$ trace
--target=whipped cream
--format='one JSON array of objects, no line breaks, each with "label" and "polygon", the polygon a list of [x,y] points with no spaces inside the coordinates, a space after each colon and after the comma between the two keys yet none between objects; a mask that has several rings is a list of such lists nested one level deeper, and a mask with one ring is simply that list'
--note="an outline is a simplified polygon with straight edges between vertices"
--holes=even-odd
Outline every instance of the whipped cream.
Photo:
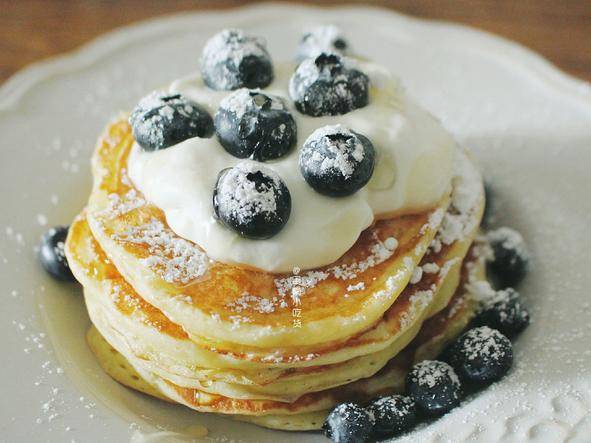
[{"label": "whipped cream", "polygon": [[[297,145],[287,156],[264,164],[284,180],[293,199],[290,220],[276,236],[265,240],[251,240],[240,236],[217,221],[214,216],[212,197],[219,172],[241,161],[226,152],[215,136],[209,139],[193,138],[158,152],[143,152],[137,144],[132,148],[128,164],[129,178],[146,199],[164,211],[167,222],[173,231],[203,248],[210,258],[224,263],[245,265],[271,272],[291,272],[294,268],[308,269],[330,264],[339,258],[355,243],[361,232],[372,224],[376,218],[415,212],[434,207],[450,189],[456,145],[452,137],[444,130],[436,119],[409,99],[396,78],[384,68],[372,63],[359,62],[359,68],[370,77],[370,100],[368,106],[340,116],[311,117],[301,114],[296,110],[288,96],[288,82],[294,70],[294,65],[276,65],[275,81],[264,91],[282,97],[297,123]],[[298,161],[301,146],[311,133],[323,125],[343,125],[369,138],[377,151],[374,175],[366,186],[349,197],[335,198],[323,196],[312,189],[301,176]],[[201,77],[197,74],[171,83],[170,92],[181,93],[206,108],[213,116],[228,92],[211,90],[205,86]]]}]

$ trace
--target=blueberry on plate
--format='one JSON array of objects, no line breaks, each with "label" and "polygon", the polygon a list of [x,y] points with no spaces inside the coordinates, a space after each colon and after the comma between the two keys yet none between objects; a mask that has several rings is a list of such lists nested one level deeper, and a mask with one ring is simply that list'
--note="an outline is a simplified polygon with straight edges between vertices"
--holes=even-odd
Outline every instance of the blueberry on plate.
[{"label": "blueberry on plate", "polygon": [[334,408],[327,418],[323,426],[324,435],[337,443],[362,443],[367,441],[371,438],[372,424],[370,415],[365,409],[354,403],[342,403]]},{"label": "blueberry on plate", "polygon": [[69,228],[60,226],[50,229],[42,238],[39,253],[39,259],[44,269],[53,277],[58,280],[65,281],[75,281],[75,280],[66,258],[64,249],[65,243]]},{"label": "blueberry on plate", "polygon": [[356,192],[368,183],[373,173],[375,158],[375,151],[372,142],[364,136],[340,125],[321,127],[312,133],[305,142],[300,152],[299,163],[300,170],[307,183],[318,192],[324,195],[335,197],[347,196]]},{"label": "blueberry on plate", "polygon": [[299,43],[297,51],[297,58],[299,61],[316,56],[323,52],[330,52],[342,55],[346,55],[348,51],[349,46],[340,29],[333,25],[325,25],[316,27],[304,33]]},{"label": "blueberry on plate", "polygon": [[414,365],[406,378],[406,390],[408,395],[412,397],[415,402],[420,409],[427,414],[433,416],[439,416],[449,411],[455,407],[460,403],[462,395],[462,389],[460,381],[454,369],[448,364],[442,361],[430,360],[426,360]]},{"label": "blueberry on plate", "polygon": [[203,107],[179,94],[169,94],[158,92],[154,92],[140,100],[132,112],[129,120],[131,125],[134,138],[144,151],[154,151],[164,149],[193,137],[210,137],[213,133],[213,120],[207,111]]},{"label": "blueberry on plate", "polygon": [[281,157],[290,151],[296,142],[297,134],[297,127],[294,119],[280,98],[257,91],[251,91],[244,88],[236,91],[223,100],[215,116],[215,124],[217,137],[225,150],[237,158],[250,158],[260,161],[265,161]]},{"label": "blueberry on plate", "polygon": [[460,336],[450,349],[450,363],[462,379],[477,385],[488,385],[502,378],[509,370],[513,361],[512,345],[508,338],[495,329],[486,326],[482,326],[471,329]]},{"label": "blueberry on plate", "polygon": [[485,205],[484,209],[481,223],[483,228],[487,228],[494,222],[495,218],[495,210],[494,191],[492,186],[489,181],[485,180],[484,183]]},{"label": "blueberry on plate", "polygon": [[487,237],[493,252],[493,259],[488,264],[490,271],[503,287],[516,286],[525,276],[529,267],[529,254],[524,241],[520,233],[508,227],[501,227],[488,233]]},{"label": "blueberry on plate", "polygon": [[214,213],[222,223],[242,236],[253,239],[265,239],[276,235],[288,221],[291,210],[291,198],[289,190],[281,178],[272,170],[251,161],[242,161],[233,167],[222,170],[218,177],[213,196]]},{"label": "blueberry on plate", "polygon": [[416,405],[413,399],[409,397],[401,395],[392,395],[390,396],[382,397],[372,402],[367,408],[367,410],[373,418],[374,425],[373,430],[374,434],[382,437],[398,435],[411,429],[417,422]]},{"label": "blueberry on plate", "polygon": [[203,79],[207,86],[215,90],[234,90],[242,87],[251,88],[263,88],[269,85],[273,79],[273,69],[271,59],[263,39],[247,35],[241,30],[232,29],[221,31],[208,40],[203,50],[201,65],[201,71]]},{"label": "blueberry on plate", "polygon": [[520,294],[512,288],[505,288],[507,289],[497,291],[494,296],[484,302],[482,307],[475,319],[473,323],[477,326],[487,326],[491,328],[499,330],[501,333],[510,338],[514,337],[524,330],[530,324],[530,315],[527,309],[522,302]]},{"label": "blueberry on plate", "polygon": [[341,115],[367,105],[369,100],[369,79],[367,75],[355,68],[350,60],[342,57],[338,54],[323,52],[313,58],[309,58],[302,61],[291,78],[289,86],[289,93],[297,109],[304,114],[312,116]]}]

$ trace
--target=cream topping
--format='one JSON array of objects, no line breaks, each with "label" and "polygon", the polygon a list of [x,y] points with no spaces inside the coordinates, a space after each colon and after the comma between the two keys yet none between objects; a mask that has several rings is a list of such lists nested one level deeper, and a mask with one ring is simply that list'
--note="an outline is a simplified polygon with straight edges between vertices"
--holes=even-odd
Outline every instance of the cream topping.
[{"label": "cream topping", "polygon": [[[453,139],[441,126],[437,120],[410,100],[395,78],[387,70],[373,63],[360,62],[358,67],[370,77],[370,101],[368,106],[340,116],[310,117],[299,113],[288,98],[288,83],[294,67],[290,65],[276,66],[276,79],[265,91],[283,98],[297,124],[297,144],[293,151],[281,159],[264,163],[266,167],[276,172],[286,184],[292,197],[292,209],[290,218],[283,230],[268,240],[252,240],[243,238],[217,221],[214,216],[212,201],[214,187],[220,171],[241,161],[226,152],[215,137],[207,139],[192,138],[167,149],[155,152],[144,152],[136,145],[132,148],[128,168],[131,180],[150,202],[162,209],[172,230],[185,239],[190,240],[202,247],[210,258],[226,263],[246,265],[271,272],[291,272],[294,268],[309,269],[329,264],[341,257],[355,242],[362,231],[372,224],[376,217],[392,213],[401,214],[434,207],[450,189],[456,145]],[[376,163],[374,173],[369,183],[352,196],[341,198],[326,197],[313,190],[302,177],[298,165],[299,150],[309,135],[320,127],[341,124],[371,139],[376,151]],[[183,94],[206,108],[214,116],[222,99],[228,96],[229,91],[215,91],[206,87],[198,74],[173,82],[169,91]]]}]

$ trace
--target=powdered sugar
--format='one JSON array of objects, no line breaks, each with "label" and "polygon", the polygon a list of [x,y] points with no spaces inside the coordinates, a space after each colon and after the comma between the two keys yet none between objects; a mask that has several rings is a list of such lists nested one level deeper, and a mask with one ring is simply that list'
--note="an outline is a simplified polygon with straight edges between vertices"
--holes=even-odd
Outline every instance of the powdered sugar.
[{"label": "powdered sugar", "polygon": [[487,238],[490,243],[495,243],[500,242],[502,247],[507,250],[514,250],[518,256],[522,258],[525,261],[529,260],[529,254],[524,240],[521,234],[516,230],[506,227],[501,227],[487,233]]},{"label": "powdered sugar", "polygon": [[113,235],[113,239],[118,241],[146,245],[151,255],[141,260],[142,264],[156,271],[162,279],[169,283],[178,282],[185,284],[202,276],[208,270],[209,259],[197,246],[177,236],[161,222],[154,218],[147,224],[131,228],[125,232]]},{"label": "powdered sugar", "polygon": [[107,208],[97,213],[98,216],[103,216],[109,219],[114,219],[128,213],[145,205],[146,203],[145,199],[134,189],[130,189],[127,193],[121,196],[115,193],[108,194],[108,203]]},{"label": "powdered sugar", "polygon": [[430,247],[432,251],[439,252],[443,245],[450,245],[456,241],[463,239],[476,229],[479,223],[478,201],[483,198],[482,178],[465,153],[459,152],[456,156],[451,205],[447,212],[443,212],[429,220],[429,226],[433,227],[439,221],[441,225],[437,234]]},{"label": "powdered sugar", "polygon": [[348,45],[340,29],[333,25],[325,25],[306,30],[298,47],[297,59],[302,60],[308,58],[314,57],[323,52],[335,52],[343,55],[347,54]]},{"label": "powdered sugar", "polygon": [[[218,182],[216,193],[217,203],[221,210],[230,217],[236,220],[242,224],[246,224],[260,214],[269,219],[275,215],[278,207],[277,203],[281,198],[286,188],[278,174],[274,171],[254,161],[242,161],[224,173]],[[265,179],[269,179],[271,183],[262,180],[256,181],[250,178],[252,174],[261,174]]]},{"label": "powdered sugar", "polygon": [[255,107],[265,106],[266,108],[274,110],[286,110],[285,106],[281,98],[270,94],[261,92],[258,90],[250,90],[246,88],[241,88],[227,96],[220,102],[219,107],[234,113],[237,119],[241,119],[247,111]]},{"label": "powdered sugar", "polygon": [[304,144],[300,157],[300,164],[318,171],[322,175],[330,175],[339,174],[344,177],[351,177],[356,169],[356,165],[362,162],[365,157],[365,147],[359,138],[348,128],[340,124],[321,127],[312,133]]},{"label": "powdered sugar", "polygon": [[504,357],[507,353],[511,351],[510,343],[507,338],[498,331],[487,326],[482,326],[470,330],[463,335],[460,339],[462,353],[467,360],[498,360]]},{"label": "powdered sugar", "polygon": [[204,47],[201,65],[204,79],[210,87],[220,90],[231,90],[241,86],[243,82],[240,73],[240,63],[247,58],[256,58],[267,62],[269,72],[259,73],[264,85],[268,84],[272,78],[272,71],[270,63],[270,57],[266,49],[266,43],[264,39],[247,35],[241,30],[235,29],[228,29],[220,32],[208,40]]},{"label": "powdered sugar", "polygon": [[451,366],[444,362],[432,360],[424,360],[414,366],[410,374],[410,376],[415,383],[422,387],[433,388],[437,385],[450,382],[454,385],[458,387],[460,386],[459,378]]},{"label": "powdered sugar", "polygon": [[262,314],[269,314],[275,311],[277,305],[283,307],[287,307],[287,304],[282,300],[277,297],[270,299],[265,298],[253,295],[247,293],[243,293],[242,296],[232,302],[228,303],[226,306],[235,312],[240,313],[247,310],[253,310]]},{"label": "powdered sugar", "polygon": [[[275,279],[275,285],[278,291],[279,295],[283,297],[290,293],[292,299],[298,299],[309,290],[314,287],[320,282],[327,279],[331,275],[336,278],[342,280],[349,280],[353,279],[370,268],[382,263],[392,256],[397,246],[397,242],[392,236],[382,242],[375,234],[373,238],[374,242],[370,249],[370,254],[364,259],[354,263],[335,266],[329,268],[324,271],[311,271],[304,274]],[[358,282],[354,290],[359,290],[363,289]],[[392,249],[389,249],[386,244]]]}]

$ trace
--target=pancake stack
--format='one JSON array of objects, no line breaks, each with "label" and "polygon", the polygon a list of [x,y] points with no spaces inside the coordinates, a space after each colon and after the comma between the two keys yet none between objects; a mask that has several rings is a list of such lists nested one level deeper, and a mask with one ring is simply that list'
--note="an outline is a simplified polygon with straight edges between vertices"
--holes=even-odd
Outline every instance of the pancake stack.
[{"label": "pancake stack", "polygon": [[342,401],[366,402],[380,395],[402,391],[405,376],[413,362],[434,357],[459,334],[473,316],[477,306],[466,287],[472,281],[484,279],[482,246],[476,240],[484,205],[483,181],[466,152],[457,151],[451,191],[434,207],[423,212],[379,220],[363,232],[346,254],[329,266],[286,274],[274,274],[213,261],[199,246],[175,234],[168,226],[163,212],[144,198],[127,176],[127,162],[134,140],[126,115],[107,126],[93,157],[94,186],[87,206],[71,226],[65,249],[72,270],[84,288],[84,295],[93,326],[87,338],[101,365],[114,379],[134,389],[199,411],[223,414],[271,428],[291,430],[319,429],[331,408]]}]

